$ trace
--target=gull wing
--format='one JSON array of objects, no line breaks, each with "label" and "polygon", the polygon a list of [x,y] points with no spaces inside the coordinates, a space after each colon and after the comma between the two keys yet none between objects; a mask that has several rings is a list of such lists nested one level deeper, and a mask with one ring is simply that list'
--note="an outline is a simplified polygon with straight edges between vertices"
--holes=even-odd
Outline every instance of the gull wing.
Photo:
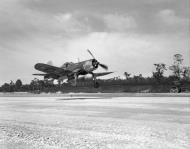
[{"label": "gull wing", "polygon": [[36,68],[34,69],[41,71],[45,73],[52,74],[54,74],[64,76],[69,74],[73,71],[66,70],[62,68],[57,67],[46,64],[41,63],[37,63],[34,67]]},{"label": "gull wing", "polygon": [[48,74],[31,74],[33,75],[40,76],[44,76]]},{"label": "gull wing", "polygon": [[107,75],[112,73],[114,72],[104,72],[102,73],[94,73],[95,77],[98,77]]}]

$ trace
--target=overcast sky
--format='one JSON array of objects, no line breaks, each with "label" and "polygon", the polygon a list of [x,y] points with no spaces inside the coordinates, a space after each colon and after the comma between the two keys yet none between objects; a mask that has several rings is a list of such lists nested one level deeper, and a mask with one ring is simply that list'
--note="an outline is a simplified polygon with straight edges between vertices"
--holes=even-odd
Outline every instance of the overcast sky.
[{"label": "overcast sky", "polygon": [[[189,24],[190,4],[189,0],[0,0],[0,84],[20,78],[24,83],[28,83],[33,78],[32,74],[37,72],[34,68],[35,63],[53,61],[54,65],[59,66],[67,61],[77,62],[78,57],[81,61],[92,57],[85,51],[89,48],[99,61],[108,65],[110,71],[117,71],[110,77],[122,75],[126,71],[133,74],[137,74],[141,73],[145,76],[150,76],[154,70],[153,64],[162,62],[171,65],[173,61],[173,55],[179,53],[184,55],[184,65],[190,65],[190,43]],[[98,71],[104,71],[100,67]]]}]

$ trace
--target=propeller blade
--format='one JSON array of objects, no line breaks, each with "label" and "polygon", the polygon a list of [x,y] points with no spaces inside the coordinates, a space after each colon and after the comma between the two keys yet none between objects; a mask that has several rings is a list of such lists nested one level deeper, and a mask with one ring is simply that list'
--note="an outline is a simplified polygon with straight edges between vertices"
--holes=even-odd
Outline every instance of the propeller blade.
[{"label": "propeller blade", "polygon": [[93,55],[89,49],[87,49],[88,53],[95,59],[94,55]]},{"label": "propeller blade", "polygon": [[[101,65],[99,66],[106,70],[108,70],[108,66],[104,64],[99,63],[96,59],[97,63],[97,65]],[[93,57],[94,60],[95,58],[94,56],[89,49],[87,49],[88,53]]]},{"label": "propeller blade", "polygon": [[99,64],[103,69],[108,70],[108,66],[107,66],[104,64],[99,63]]}]

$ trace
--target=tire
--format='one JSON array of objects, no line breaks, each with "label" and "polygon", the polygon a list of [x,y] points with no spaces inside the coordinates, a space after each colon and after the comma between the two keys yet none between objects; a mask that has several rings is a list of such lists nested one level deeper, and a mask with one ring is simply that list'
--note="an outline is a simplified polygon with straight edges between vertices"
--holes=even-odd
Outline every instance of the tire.
[{"label": "tire", "polygon": [[95,82],[94,84],[94,88],[99,88],[99,86],[100,86],[98,82]]}]

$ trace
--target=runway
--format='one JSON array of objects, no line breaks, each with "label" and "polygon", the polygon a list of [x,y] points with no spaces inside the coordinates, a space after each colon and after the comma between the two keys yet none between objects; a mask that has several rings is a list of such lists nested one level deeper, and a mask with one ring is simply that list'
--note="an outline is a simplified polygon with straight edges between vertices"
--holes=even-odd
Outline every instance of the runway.
[{"label": "runway", "polygon": [[8,96],[4,97],[0,97],[0,148],[3,149],[72,149],[119,149],[123,148],[132,149],[190,149],[190,97],[128,97],[122,96],[118,97],[98,94],[83,94],[79,96],[67,95],[56,97],[57,96],[47,97],[40,96],[34,97],[12,97]]}]

